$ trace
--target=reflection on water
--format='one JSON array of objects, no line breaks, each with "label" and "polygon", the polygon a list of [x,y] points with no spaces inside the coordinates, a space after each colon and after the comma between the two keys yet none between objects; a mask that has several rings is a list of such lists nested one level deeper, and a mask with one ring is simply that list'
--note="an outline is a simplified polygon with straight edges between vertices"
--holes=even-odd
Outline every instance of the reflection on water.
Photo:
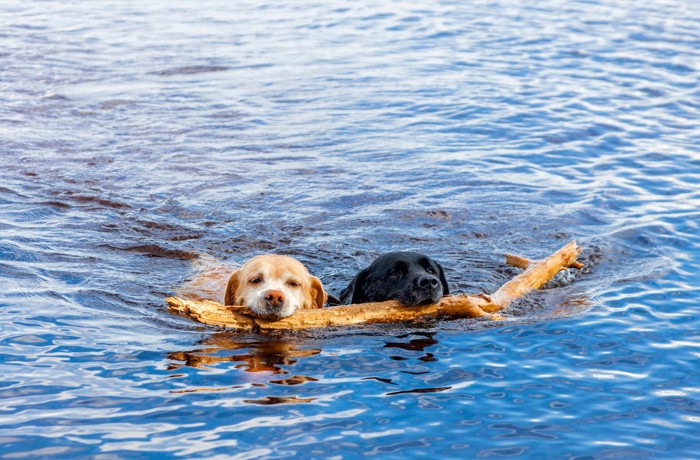
[{"label": "reflection on water", "polygon": [[[185,366],[206,370],[228,368],[227,363],[232,363],[231,369],[254,373],[265,373],[265,378],[252,380],[243,385],[220,387],[189,388],[182,390],[172,390],[173,393],[214,392],[222,392],[242,389],[247,385],[258,387],[264,387],[270,384],[290,386],[301,385],[308,382],[317,382],[319,378],[301,375],[289,375],[294,365],[300,360],[321,353],[321,349],[299,349],[300,344],[289,340],[239,334],[228,332],[213,334],[197,344],[202,347],[190,351],[172,352],[168,353],[168,358],[172,361],[167,369],[175,372]],[[242,403],[264,405],[309,403],[318,400],[314,397],[301,398],[294,395],[286,396],[274,396],[268,395],[257,399],[241,399]],[[178,373],[174,377],[181,377]]]},{"label": "reflection on water", "polygon": [[[433,338],[435,333],[423,333],[423,338],[412,338],[407,342],[387,342],[385,345],[386,348],[397,348],[405,350],[418,351],[423,351],[428,347],[435,345],[439,342]],[[425,355],[418,358],[422,361],[432,361],[437,360],[432,353],[426,351]],[[405,359],[404,357],[398,356],[392,356],[392,359]],[[406,335],[396,337],[400,339],[406,338],[412,336]]]},{"label": "reflection on water", "polygon": [[[700,248],[699,14],[694,2],[551,1],[534,4],[474,1],[362,3],[256,2],[82,2],[6,0],[0,4],[0,227],[0,458],[357,458],[366,456],[465,458],[509,457],[540,458],[696,458],[698,444],[697,300]],[[417,250],[442,262],[453,292],[491,293],[518,271],[502,264],[504,252],[540,259],[573,238],[583,244],[585,269],[562,274],[545,288],[512,305],[505,321],[459,320],[412,327],[398,325],[283,335],[237,336],[168,313],[161,300],[168,295],[219,299],[232,268],[259,253],[275,252],[298,257],[334,295],[378,255],[389,250]]]},{"label": "reflection on water", "polygon": [[[318,382],[324,379],[324,370],[315,376],[298,375],[293,371],[300,360],[322,354],[322,349],[312,348],[302,339],[283,338],[228,332],[214,333],[196,345],[200,346],[190,351],[169,352],[167,357],[172,361],[168,368],[171,372],[181,370],[183,366],[212,371],[224,369],[235,369],[253,373],[265,373],[265,378],[252,380],[247,383],[261,387],[272,384],[290,386],[300,385],[310,382]],[[386,355],[389,360],[404,361],[433,362],[439,360],[428,349],[440,343],[434,337],[436,333],[415,331],[409,334],[402,334],[384,343],[384,348],[404,350],[410,352],[403,355],[390,354]],[[260,399],[245,399],[243,403],[258,404],[295,404],[315,401],[317,398],[299,398],[295,396],[267,396]],[[448,390],[452,387],[432,387],[386,392],[386,396],[398,395],[408,393],[430,393]],[[173,393],[208,392],[216,392],[244,388],[241,386],[192,388],[184,390],[173,390]],[[360,380],[373,380],[390,385],[398,385],[391,380],[379,377],[364,377]],[[408,374],[415,375],[428,374],[430,371],[403,371]],[[419,355],[413,352],[426,352]]]},{"label": "reflection on water", "polygon": [[[318,354],[322,350],[314,349],[297,349],[296,345],[285,340],[262,337],[258,337],[256,341],[247,341],[237,333],[218,333],[208,337],[198,344],[206,347],[188,351],[168,353],[168,357],[173,360],[183,362],[183,364],[172,364],[168,369],[175,370],[184,365],[199,368],[215,367],[221,363],[231,362],[239,363],[234,367],[248,372],[268,372],[274,374],[288,374],[284,367],[293,365],[300,359]],[[293,376],[287,379],[275,381],[275,383],[292,385],[315,379],[301,376]],[[229,354],[233,351],[242,353]]]}]

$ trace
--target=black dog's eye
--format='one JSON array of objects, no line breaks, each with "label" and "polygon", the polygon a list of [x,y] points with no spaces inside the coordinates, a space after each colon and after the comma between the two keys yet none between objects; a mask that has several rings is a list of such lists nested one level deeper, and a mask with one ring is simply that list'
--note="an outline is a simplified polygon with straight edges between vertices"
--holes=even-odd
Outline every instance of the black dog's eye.
[{"label": "black dog's eye", "polygon": [[263,280],[259,277],[256,277],[249,280],[250,285],[251,284],[257,284],[261,282]]},{"label": "black dog's eye", "polygon": [[432,267],[428,267],[425,269],[427,273],[431,274],[435,274],[436,273],[434,269]]}]

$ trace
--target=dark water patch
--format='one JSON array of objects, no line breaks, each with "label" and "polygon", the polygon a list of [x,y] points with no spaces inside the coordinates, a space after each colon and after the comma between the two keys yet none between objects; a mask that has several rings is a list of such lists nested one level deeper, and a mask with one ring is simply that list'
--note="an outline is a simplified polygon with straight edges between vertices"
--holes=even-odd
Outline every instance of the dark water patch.
[{"label": "dark water patch", "polygon": [[386,396],[392,396],[404,394],[414,394],[431,393],[435,393],[444,391],[452,389],[449,387],[439,387],[437,388],[424,388],[412,389],[386,393]]},{"label": "dark water patch", "polygon": [[167,237],[166,239],[170,241],[185,241],[198,239],[202,238],[203,234],[186,234],[184,235],[178,235]]},{"label": "dark water patch", "polygon": [[250,235],[239,235],[220,243],[211,245],[209,248],[212,252],[220,254],[243,254],[245,255],[256,254],[260,252],[265,252],[272,251],[284,246],[278,242],[262,240]]},{"label": "dark water patch", "polygon": [[130,100],[114,99],[115,100],[110,100],[102,102],[99,106],[100,110],[111,110],[125,106],[130,106],[135,104],[135,101]]},{"label": "dark water patch", "polygon": [[266,396],[265,398],[253,400],[243,400],[243,402],[249,404],[266,405],[289,404],[303,404],[310,403],[316,400],[316,398],[300,398],[295,396],[287,397]]},{"label": "dark water patch", "polygon": [[63,202],[57,201],[47,201],[38,203],[40,205],[44,205],[62,209],[68,209],[72,206],[68,204]]},{"label": "dark water patch", "polygon": [[[116,209],[127,209],[131,208],[131,205],[124,203],[108,199],[95,196],[85,195],[77,195],[71,192],[67,192],[66,195],[68,199],[77,203],[82,204],[89,204],[87,205],[96,204],[105,207]],[[92,208],[95,209],[100,209],[98,208]]]},{"label": "dark water patch", "polygon": [[393,385],[397,385],[390,379],[381,378],[375,377],[367,377],[362,380],[375,380],[383,383]]},{"label": "dark water patch", "polygon": [[132,246],[120,247],[109,244],[102,244],[100,247],[116,251],[134,252],[143,254],[150,257],[159,257],[182,260],[193,260],[199,256],[191,251],[186,251],[177,249],[169,248],[154,244],[148,244]]},{"label": "dark water patch", "polygon": [[216,72],[220,72],[230,69],[226,66],[206,65],[190,65],[188,66],[184,66],[172,68],[154,72],[150,72],[151,74],[161,76],[191,75],[195,74]]},{"label": "dark water patch", "polygon": [[[386,348],[399,348],[404,350],[417,351],[424,351],[426,347],[428,347],[439,343],[433,339],[429,334],[425,338],[411,339],[408,343],[404,342],[387,342],[385,345]],[[403,336],[398,338],[404,338],[408,336]]]},{"label": "dark water patch", "polygon": [[172,241],[185,241],[203,238],[203,233],[199,231],[191,226],[176,225],[165,222],[160,222],[148,220],[141,220],[137,219],[134,223],[128,223],[128,227],[140,234],[161,239]]}]

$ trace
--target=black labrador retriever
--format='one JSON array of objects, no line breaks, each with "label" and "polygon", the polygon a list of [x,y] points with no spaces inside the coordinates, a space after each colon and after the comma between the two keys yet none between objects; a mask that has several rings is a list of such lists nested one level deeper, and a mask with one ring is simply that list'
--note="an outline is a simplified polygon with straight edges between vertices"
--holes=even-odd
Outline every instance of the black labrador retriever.
[{"label": "black labrador retriever", "polygon": [[340,293],[340,301],[344,304],[350,304],[396,300],[406,305],[412,306],[435,303],[443,296],[449,294],[449,290],[442,266],[424,254],[414,252],[391,252],[380,256],[368,267],[358,273],[346,288]]}]

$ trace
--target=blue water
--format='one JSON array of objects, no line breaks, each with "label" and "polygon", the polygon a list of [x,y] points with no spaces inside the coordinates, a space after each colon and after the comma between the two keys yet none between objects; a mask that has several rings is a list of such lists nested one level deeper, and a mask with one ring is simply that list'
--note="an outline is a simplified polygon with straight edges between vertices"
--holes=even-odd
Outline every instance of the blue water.
[{"label": "blue water", "polygon": [[[4,0],[0,12],[0,458],[160,459],[165,458],[700,458],[700,319],[700,9],[694,0],[632,2],[617,0],[553,1],[393,2],[116,1],[86,2]],[[502,265],[503,252],[542,258],[573,238],[583,244],[586,266],[512,306],[505,321],[460,320],[413,327],[402,326],[273,336],[233,335],[169,313],[161,300],[191,282],[208,263],[239,264],[255,254],[274,251],[299,257],[336,295],[358,270],[383,251],[419,249],[443,263],[454,292],[491,292],[517,272]]]}]

